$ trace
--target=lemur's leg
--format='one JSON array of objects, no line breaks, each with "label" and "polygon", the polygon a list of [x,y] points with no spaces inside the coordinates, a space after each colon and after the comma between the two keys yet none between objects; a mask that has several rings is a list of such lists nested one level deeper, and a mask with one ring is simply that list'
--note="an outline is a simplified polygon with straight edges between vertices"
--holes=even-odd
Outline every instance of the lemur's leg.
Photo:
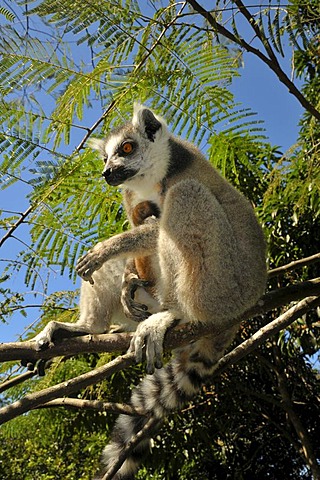
[{"label": "lemur's leg", "polygon": [[[159,306],[155,296],[155,274],[151,257],[146,256],[140,257],[135,256],[128,259],[124,270],[121,297],[121,301],[125,313],[127,317],[139,322],[147,318],[151,315],[147,307],[149,306],[152,312],[157,311]],[[133,209],[129,210],[129,216],[132,222],[135,227],[142,225],[146,223],[150,225],[158,221],[156,219],[160,217],[160,209],[154,202],[148,201],[142,201],[136,205]],[[142,302],[146,301],[147,305]]]},{"label": "lemur's leg", "polygon": [[44,348],[52,342],[56,342],[63,338],[78,336],[89,334],[97,334],[107,332],[112,323],[118,323],[126,320],[122,308],[120,300],[122,277],[124,266],[124,260],[120,259],[116,259],[105,263],[100,270],[94,272],[92,276],[94,284],[82,280],[80,296],[80,315],[79,319],[76,323],[51,321],[46,326],[33,340],[37,342],[39,349]]}]

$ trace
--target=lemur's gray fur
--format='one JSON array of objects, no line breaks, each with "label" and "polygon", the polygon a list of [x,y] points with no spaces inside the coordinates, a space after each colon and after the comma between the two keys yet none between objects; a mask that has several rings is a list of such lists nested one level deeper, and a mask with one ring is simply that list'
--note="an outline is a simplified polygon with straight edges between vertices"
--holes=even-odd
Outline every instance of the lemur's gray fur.
[{"label": "lemur's gray fur", "polygon": [[[113,323],[127,322],[127,328],[136,330],[130,347],[139,362],[145,343],[148,371],[154,373],[145,377],[132,393],[131,404],[145,410],[160,420],[171,411],[180,407],[197,393],[202,385],[213,373],[216,363],[233,339],[237,328],[227,329],[219,336],[210,335],[174,351],[172,360],[162,368],[162,345],[165,332],[176,322],[203,322],[221,326],[238,316],[255,303],[264,292],[266,279],[265,244],[263,235],[252,208],[248,201],[215,170],[195,146],[172,135],[168,130],[164,120],[143,106],[136,105],[134,111],[132,122],[114,131],[104,140],[95,140],[94,145],[100,152],[105,162],[103,174],[109,185],[122,185],[125,205],[132,226],[130,230],[98,243],[77,263],[77,271],[84,280],[81,287],[80,318],[76,324],[63,324],[52,322],[35,338],[40,347],[60,336],[107,332]],[[110,442],[103,452],[104,473],[108,470],[133,435],[142,428],[147,418],[120,415],[113,430]],[[143,453],[149,448],[149,439],[143,439],[115,476],[115,480],[133,479]],[[152,202],[158,213],[137,226],[132,219],[135,207],[144,202]],[[135,259],[146,259],[153,278],[153,288],[146,288],[139,267]],[[137,316],[139,321],[146,317],[142,304],[147,305],[150,316],[137,324],[125,315]],[[132,302],[130,294],[136,289],[136,295]],[[131,281],[136,283],[132,290]]]}]

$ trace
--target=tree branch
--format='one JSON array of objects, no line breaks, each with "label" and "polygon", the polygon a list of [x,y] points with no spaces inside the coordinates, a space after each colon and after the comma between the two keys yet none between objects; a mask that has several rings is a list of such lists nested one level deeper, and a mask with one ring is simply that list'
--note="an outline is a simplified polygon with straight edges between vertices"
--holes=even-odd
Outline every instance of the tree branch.
[{"label": "tree branch", "polygon": [[227,369],[231,365],[237,362],[250,353],[269,338],[287,327],[297,319],[309,311],[319,306],[320,304],[320,296],[311,296],[313,297],[308,297],[292,307],[276,319],[260,329],[247,340],[243,342],[219,360],[214,375],[219,375]]},{"label": "tree branch", "polygon": [[[216,21],[212,14],[206,10],[195,0],[187,0],[194,10],[204,17],[212,27],[214,31],[235,43],[248,52],[252,53],[263,61],[276,75],[281,83],[283,83],[288,89],[291,94],[293,94],[302,106],[317,119],[320,120],[320,113],[307,99],[284,72],[280,66],[274,54],[270,58],[259,50],[248,43],[242,38],[237,36]],[[261,31],[258,37],[266,49],[266,46],[262,39],[263,39],[263,34]],[[241,2],[234,0],[232,1],[239,5],[239,10],[243,12],[244,5],[240,10],[240,7]],[[251,21],[246,17],[249,23],[249,24],[253,26]],[[249,11],[247,15],[251,16]],[[270,54],[269,49],[266,50]]]},{"label": "tree branch", "polygon": [[[124,95],[123,93],[120,97],[112,101],[103,113],[90,128],[87,128],[87,132],[84,136],[79,144],[75,149],[75,152],[80,152],[81,149],[83,149],[85,144],[88,139],[96,129],[109,114],[116,106],[117,104]],[[127,93],[125,90],[125,94]]]},{"label": "tree branch", "polygon": [[0,393],[1,393],[10,388],[21,383],[30,378],[37,375],[38,373],[37,369],[35,368],[34,370],[25,372],[21,374],[17,375],[9,380],[4,381],[0,386]]},{"label": "tree branch", "polygon": [[271,270],[268,273],[268,278],[272,278],[276,276],[281,275],[289,271],[295,270],[295,269],[304,267],[316,262],[320,261],[320,253],[317,253],[317,254],[297,260]]},{"label": "tree branch", "polygon": [[[0,424],[8,421],[31,409],[35,409],[41,405],[64,395],[68,395],[88,386],[98,382],[118,371],[131,365],[135,362],[134,356],[131,352],[121,356],[103,366],[72,379],[41,391],[27,395],[22,399],[0,409]],[[238,361],[251,352],[260,345],[268,338],[287,326],[300,316],[304,314],[311,309],[320,305],[320,297],[308,297],[303,300],[291,308],[277,319],[259,330],[249,339],[238,346],[231,352],[224,356],[217,364],[215,375],[222,373],[228,367]],[[172,342],[172,337],[178,333],[170,330],[165,345],[166,349],[172,349],[171,345],[175,343],[175,348],[182,345],[174,339]],[[190,337],[189,341],[194,337]]]},{"label": "tree branch", "polygon": [[146,412],[141,409],[137,409],[129,405],[118,403],[107,402],[95,400],[86,400],[75,398],[70,398],[57,398],[38,406],[38,409],[46,408],[59,407],[63,407],[81,409],[93,410],[97,410],[100,412],[108,411],[109,412],[120,414],[145,416]]},{"label": "tree branch", "polygon": [[117,472],[119,470],[126,459],[134,449],[144,438],[149,436],[151,431],[156,427],[160,420],[151,416],[141,430],[137,434],[133,436],[127,444],[125,448],[121,452],[117,460],[100,480],[112,480]]},{"label": "tree branch", "polygon": [[148,59],[152,54],[156,47],[160,44],[162,39],[169,28],[176,23],[177,20],[181,15],[187,3],[187,1],[182,4],[182,5],[176,16],[168,23],[164,25],[163,29],[160,34],[146,54],[136,66],[134,70],[135,72],[141,69]]},{"label": "tree branch", "polygon": [[5,241],[13,235],[15,231],[19,226],[34,209],[34,206],[32,205],[28,207],[28,208],[23,214],[22,212],[20,217],[17,221],[3,236],[0,240],[0,248],[4,243]]},{"label": "tree branch", "polygon": [[301,421],[296,411],[287,386],[287,381],[278,345],[277,346],[274,341],[273,346],[273,350],[276,367],[276,374],[278,382],[278,389],[282,400],[283,406],[294,429],[300,441],[304,458],[311,471],[312,475],[314,479],[320,479],[320,467],[317,461],[317,457],[313,447],[312,442],[308,433]]},{"label": "tree branch", "polygon": [[0,409],[0,424],[8,421],[26,412],[63,395],[67,395],[101,381],[118,371],[131,365],[135,362],[134,354],[128,353],[118,357],[107,364],[79,376],[56,385],[28,395],[17,401]]},{"label": "tree branch", "polygon": [[[314,279],[292,285],[271,291],[262,297],[255,306],[243,313],[240,318],[230,319],[229,324],[219,327],[213,324],[195,324],[191,323],[187,324],[179,325],[173,329],[167,339],[166,348],[170,350],[186,344],[202,336],[209,334],[220,334],[224,330],[238,324],[255,316],[262,315],[274,309],[282,306],[291,302],[300,300],[308,296],[320,295],[320,277]],[[129,346],[132,334],[128,333],[113,334],[89,335],[81,337],[77,337],[64,340],[58,344],[49,346],[46,350],[41,351],[37,350],[37,345],[31,341],[0,344],[0,362],[16,360],[26,360],[35,362],[40,359],[48,359],[58,356],[73,355],[81,353],[90,353],[123,352],[127,350]]]}]

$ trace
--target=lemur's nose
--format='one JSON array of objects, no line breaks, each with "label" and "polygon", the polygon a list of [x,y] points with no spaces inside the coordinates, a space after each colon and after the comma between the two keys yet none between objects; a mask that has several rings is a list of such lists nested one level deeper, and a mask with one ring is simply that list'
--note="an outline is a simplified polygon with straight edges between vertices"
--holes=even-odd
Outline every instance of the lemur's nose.
[{"label": "lemur's nose", "polygon": [[103,178],[104,177],[107,182],[110,177],[111,177],[112,173],[112,167],[110,167],[106,168],[102,173]]}]

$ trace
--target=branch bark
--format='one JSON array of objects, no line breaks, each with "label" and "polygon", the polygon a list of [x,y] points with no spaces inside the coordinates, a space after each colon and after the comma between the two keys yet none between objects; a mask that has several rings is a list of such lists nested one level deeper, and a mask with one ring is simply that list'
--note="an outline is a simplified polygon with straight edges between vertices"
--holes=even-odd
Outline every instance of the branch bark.
[{"label": "branch bark", "polygon": [[260,329],[247,340],[243,342],[230,352],[223,357],[221,359],[217,364],[217,368],[214,375],[219,375],[227,369],[231,365],[237,362],[250,353],[269,338],[287,327],[297,319],[309,311],[319,306],[320,304],[320,296],[311,296],[313,297],[308,297],[292,307],[276,319]]},{"label": "branch bark", "polygon": [[112,480],[117,472],[119,470],[126,459],[134,449],[144,438],[149,436],[151,431],[159,424],[159,419],[151,416],[141,430],[134,436],[130,440],[125,447],[121,452],[117,460],[106,473],[101,480]]},{"label": "branch bark", "polygon": [[130,353],[118,357],[107,364],[70,380],[63,382],[52,387],[47,388],[41,391],[30,394],[12,404],[0,409],[0,424],[8,421],[28,411],[48,402],[64,395],[68,395],[74,392],[87,387],[104,379],[118,371],[131,365],[135,362],[134,355]]},{"label": "branch bark", "polygon": [[[271,291],[262,297],[255,306],[246,311],[240,318],[231,319],[229,325],[224,325],[223,329],[213,324],[195,324],[191,323],[178,326],[170,332],[167,340],[166,347],[170,350],[186,344],[195,339],[208,334],[219,334],[225,329],[238,324],[255,316],[262,315],[276,308],[281,307],[294,301],[298,301],[308,296],[313,296],[320,295],[320,277],[303,282],[300,282],[290,286]],[[117,334],[112,334],[90,335],[63,340],[58,344],[49,346],[47,350],[39,351],[35,343],[31,341],[0,344],[0,362],[16,360],[26,360],[34,362],[40,359],[47,359],[59,356],[72,355],[83,353],[90,353],[123,352],[127,350],[129,346],[132,334],[128,333],[121,333]]]},{"label": "branch bark", "polygon": [[[68,395],[88,386],[98,382],[118,371],[131,365],[135,362],[134,356],[131,352],[119,357],[105,365],[94,370],[81,375],[73,379],[34,393],[27,395],[22,399],[0,409],[0,424],[8,421],[23,413],[36,408],[41,405],[64,395]],[[269,324],[263,327],[250,338],[238,346],[231,352],[224,356],[217,364],[215,375],[219,374],[251,352],[260,345],[268,338],[287,326],[300,316],[304,314],[311,309],[320,305],[320,297],[308,297],[289,309],[287,312]],[[175,345],[176,339],[172,342],[172,338],[176,332],[170,331],[165,343],[166,350],[173,342]],[[182,346],[178,343],[175,347]]]},{"label": "branch bark", "polygon": [[272,278],[276,276],[281,275],[285,273],[296,269],[301,268],[320,261],[320,253],[317,253],[317,254],[297,260],[271,270],[268,273],[268,278]]},{"label": "branch bark", "polygon": [[33,213],[33,211],[35,207],[32,205],[28,207],[28,208],[25,212],[21,213],[21,215],[19,219],[17,221],[3,236],[0,240],[0,248],[8,238],[12,237],[16,229],[20,226],[32,211]]},{"label": "branch bark", "polygon": [[106,411],[118,414],[135,415],[145,416],[147,412],[135,408],[129,405],[117,403],[107,402],[95,400],[86,400],[75,398],[71,398],[66,397],[62,398],[57,398],[38,406],[39,409],[45,408],[60,407],[74,408],[79,409],[93,410],[97,410],[100,412]]},{"label": "branch bark", "polygon": [[1,393],[10,388],[23,382],[28,379],[32,378],[32,377],[37,375],[38,373],[37,369],[36,368],[32,371],[28,371],[14,377],[9,380],[3,382],[0,386],[0,393]]}]

